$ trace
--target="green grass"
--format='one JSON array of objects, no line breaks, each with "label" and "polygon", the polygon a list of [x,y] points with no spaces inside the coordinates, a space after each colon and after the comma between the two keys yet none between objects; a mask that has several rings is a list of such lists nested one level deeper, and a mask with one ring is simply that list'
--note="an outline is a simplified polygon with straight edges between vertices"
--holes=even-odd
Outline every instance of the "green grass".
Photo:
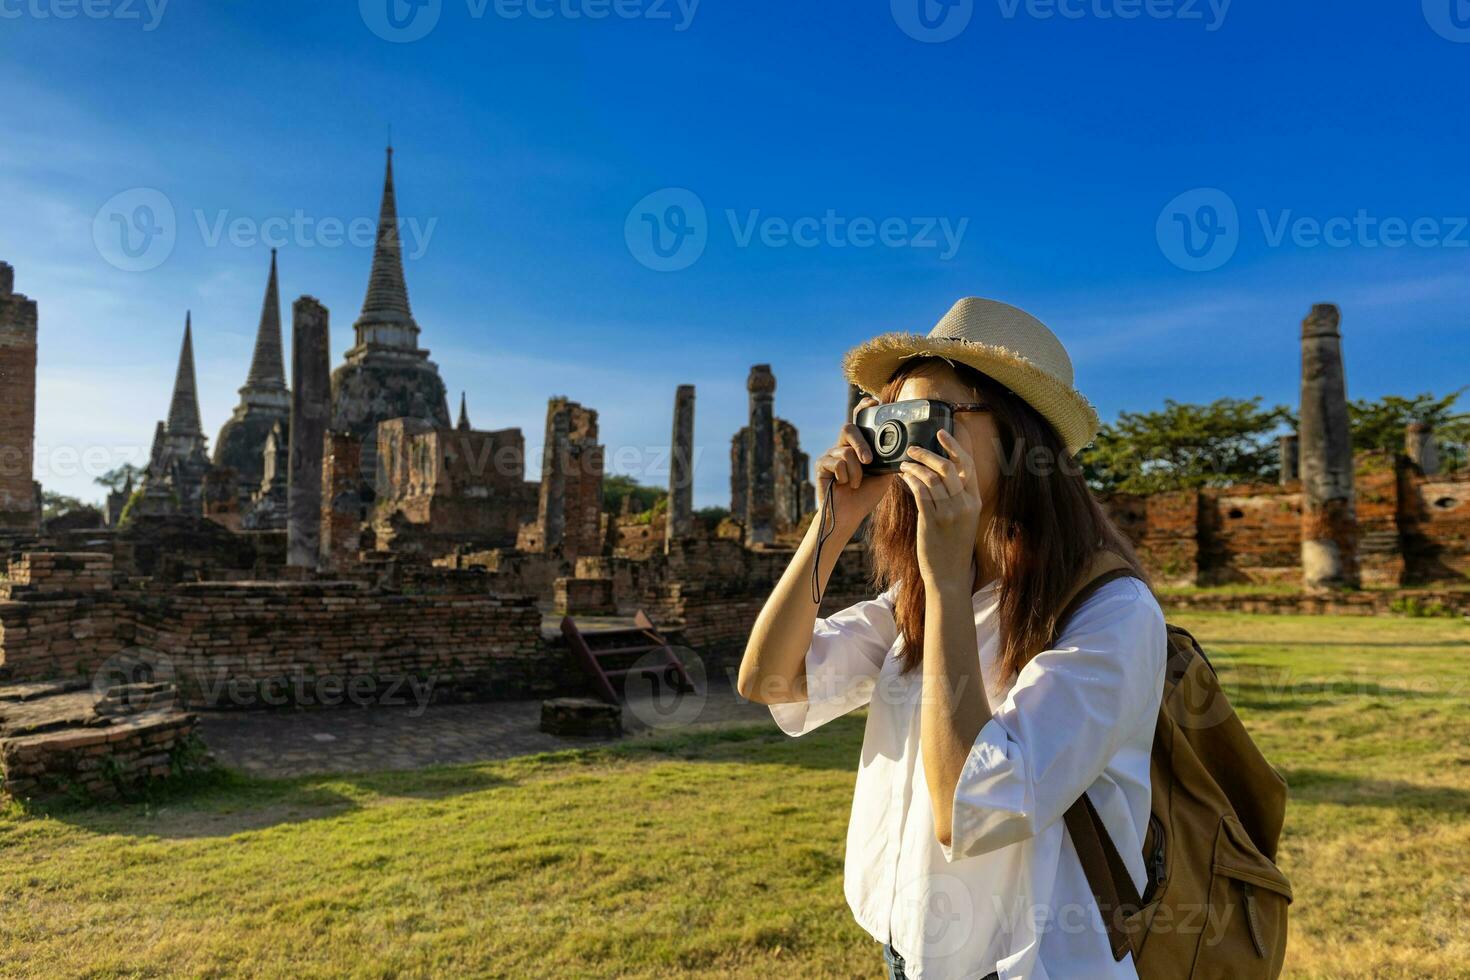
[{"label": "green grass", "polygon": [[[853,924],[841,894],[841,856],[862,724],[853,716],[799,741],[754,728],[425,772],[269,781],[215,773],[148,804],[0,815],[0,976],[349,975],[848,977],[881,975],[880,948]],[[1293,786],[1282,863],[1296,885],[1288,974],[1318,977],[1470,976],[1470,627],[1465,621],[1193,614],[1176,618],[1205,640],[1250,728]]]}]

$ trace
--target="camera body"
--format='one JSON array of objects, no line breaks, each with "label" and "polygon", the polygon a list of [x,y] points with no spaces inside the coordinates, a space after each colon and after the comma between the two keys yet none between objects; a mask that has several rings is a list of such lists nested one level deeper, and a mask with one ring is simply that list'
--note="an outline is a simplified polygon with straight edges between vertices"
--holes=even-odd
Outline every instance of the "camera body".
[{"label": "camera body", "polygon": [[941,430],[953,434],[953,415],[950,405],[941,401],[925,399],[912,399],[868,407],[858,413],[855,421],[872,451],[873,461],[863,466],[864,473],[895,473],[906,458],[909,447],[917,445],[944,458],[948,455],[938,442],[938,434]]}]

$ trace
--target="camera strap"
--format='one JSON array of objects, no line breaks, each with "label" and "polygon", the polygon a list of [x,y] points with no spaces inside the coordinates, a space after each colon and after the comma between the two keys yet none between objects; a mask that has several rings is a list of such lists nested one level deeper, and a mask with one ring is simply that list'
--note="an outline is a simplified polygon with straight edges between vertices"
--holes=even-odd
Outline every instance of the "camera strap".
[{"label": "camera strap", "polygon": [[812,575],[812,601],[820,607],[823,592],[819,581],[822,549],[825,542],[835,529],[835,504],[833,488],[835,484],[835,476],[827,482],[824,505],[818,516],[818,533]]}]

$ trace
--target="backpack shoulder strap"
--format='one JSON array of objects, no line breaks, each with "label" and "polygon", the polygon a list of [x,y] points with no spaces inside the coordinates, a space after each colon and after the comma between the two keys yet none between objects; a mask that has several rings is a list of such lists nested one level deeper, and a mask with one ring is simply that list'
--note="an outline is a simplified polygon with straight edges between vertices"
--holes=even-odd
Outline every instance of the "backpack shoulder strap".
[{"label": "backpack shoulder strap", "polygon": [[[1119,962],[1133,947],[1130,932],[1123,928],[1124,921],[1141,907],[1142,900],[1122,858],[1085,791],[1064,813],[1064,821],[1105,925],[1112,954]],[[1053,643],[1057,642],[1069,620],[1084,603],[1106,585],[1120,578],[1133,577],[1133,572],[1121,558],[1108,551],[1098,555],[1057,618]]]}]

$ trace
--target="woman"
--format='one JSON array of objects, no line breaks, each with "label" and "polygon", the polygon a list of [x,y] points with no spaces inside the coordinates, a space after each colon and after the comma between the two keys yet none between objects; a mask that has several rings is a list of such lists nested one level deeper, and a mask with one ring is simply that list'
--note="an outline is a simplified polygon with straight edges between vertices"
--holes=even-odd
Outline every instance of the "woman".
[{"label": "woman", "polygon": [[[1086,791],[1141,890],[1146,877],[1141,855],[1150,807],[1149,761],[1165,663],[1165,624],[1129,546],[1090,494],[1073,454],[1097,434],[1097,413],[1073,387],[1071,361],[1054,335],[1031,315],[1000,302],[961,299],[929,335],[887,334],[848,353],[847,377],[885,402],[921,398],[949,402],[955,409],[954,434],[939,437],[945,456],[912,447],[898,474],[864,474],[873,450],[852,423],[817,464],[821,511],[757,620],[740,667],[739,690],[743,697],[768,704],[783,731],[799,736],[856,707],[869,706],[847,842],[845,894],[857,920],[883,947],[891,978],[1136,977],[1131,960],[1114,961],[1095,903],[1061,817]],[[844,545],[872,514],[869,542],[880,595],[821,620],[813,597],[813,568],[823,587]],[[1135,573],[1103,585],[1062,624],[1056,620],[1073,591],[1109,561]],[[819,525],[826,522],[831,537],[819,548]]]}]

